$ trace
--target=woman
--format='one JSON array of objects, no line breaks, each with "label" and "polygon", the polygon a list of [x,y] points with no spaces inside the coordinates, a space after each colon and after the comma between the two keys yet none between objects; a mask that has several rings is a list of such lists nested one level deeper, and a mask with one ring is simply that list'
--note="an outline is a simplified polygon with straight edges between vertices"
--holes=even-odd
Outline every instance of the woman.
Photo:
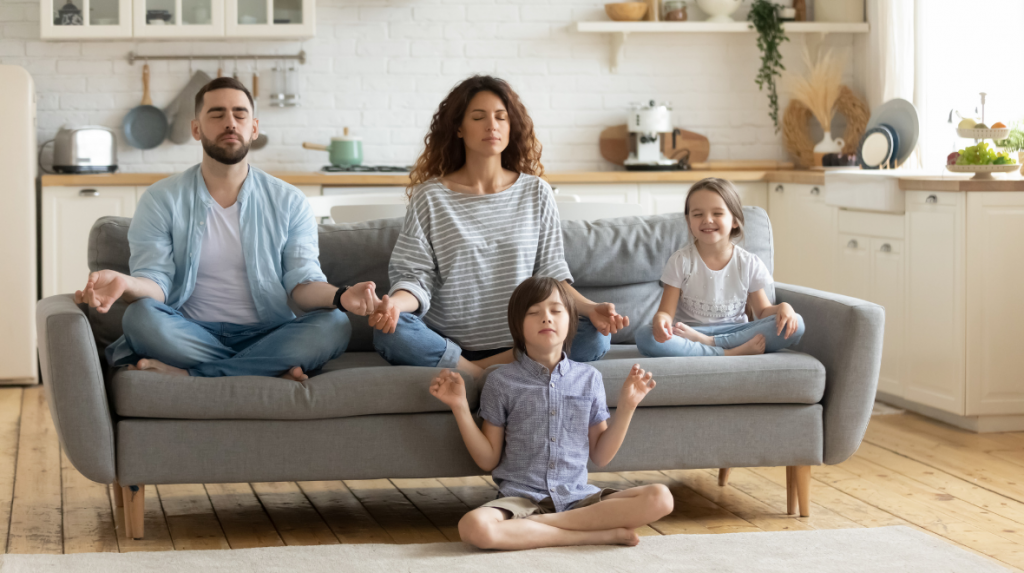
[{"label": "woman", "polygon": [[572,278],[565,262],[558,213],[550,186],[539,177],[544,171],[540,162],[541,146],[534,133],[533,124],[520,99],[505,81],[487,76],[473,76],[455,87],[440,105],[431,122],[424,151],[412,170],[407,215],[389,265],[390,290],[370,317],[376,350],[392,364],[457,368],[474,375],[491,365],[512,362],[512,338],[507,325],[507,303],[515,287],[530,276],[548,276],[563,282],[576,303],[581,319],[571,347],[571,359],[580,362],[598,360],[609,350],[610,335],[629,324],[628,318],[617,314],[612,303],[593,303],[570,286]]}]

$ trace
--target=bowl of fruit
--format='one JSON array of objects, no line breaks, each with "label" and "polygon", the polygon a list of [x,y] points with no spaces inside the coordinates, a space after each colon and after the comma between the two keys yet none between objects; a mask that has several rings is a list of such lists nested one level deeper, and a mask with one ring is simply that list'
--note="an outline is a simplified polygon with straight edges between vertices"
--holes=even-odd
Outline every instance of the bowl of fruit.
[{"label": "bowl of fruit", "polygon": [[987,139],[1004,139],[1010,134],[1010,129],[1004,124],[1000,122],[995,123],[990,126],[976,121],[970,118],[965,118],[957,125],[957,133],[960,137],[978,140]]},{"label": "bowl of fruit", "polygon": [[992,173],[1003,173],[1015,171],[1020,167],[1010,156],[1008,152],[1002,151],[998,152],[990,147],[987,143],[983,142],[952,153],[947,157],[947,170],[954,172],[976,173],[973,179],[992,179]]}]

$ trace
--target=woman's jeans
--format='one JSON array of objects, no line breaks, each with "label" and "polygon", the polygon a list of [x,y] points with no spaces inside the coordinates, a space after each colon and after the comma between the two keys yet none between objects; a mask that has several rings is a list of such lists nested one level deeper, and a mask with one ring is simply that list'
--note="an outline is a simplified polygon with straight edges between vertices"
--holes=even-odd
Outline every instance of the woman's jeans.
[{"label": "woman's jeans", "polygon": [[[447,368],[455,368],[462,353],[461,346],[430,328],[416,314],[402,312],[394,333],[386,334],[374,329],[373,336],[374,346],[378,353],[392,365],[423,366]],[[611,335],[601,335],[587,318],[580,317],[577,332],[571,346],[570,359],[579,362],[596,361],[605,355],[610,347]]]},{"label": "woman's jeans", "polygon": [[765,353],[769,353],[793,346],[799,342],[805,330],[804,320],[797,313],[798,329],[787,339],[777,333],[776,319],[774,315],[748,323],[736,324],[693,326],[694,330],[706,335],[714,336],[715,346],[710,346],[688,340],[675,335],[669,340],[663,343],[657,342],[654,337],[652,325],[639,328],[635,337],[639,351],[647,357],[675,357],[722,356],[725,349],[730,349],[744,344],[760,333],[765,337]]},{"label": "woman's jeans", "polygon": [[108,347],[107,360],[112,367],[134,364],[141,358],[151,358],[175,367],[185,369],[193,376],[208,377],[252,375],[279,376],[298,365],[306,373],[319,369],[328,361],[344,353],[351,336],[351,325],[347,316],[338,310],[317,310],[280,325],[267,326],[195,321],[166,305],[149,298],[143,298],[129,305],[122,320],[124,339]]}]

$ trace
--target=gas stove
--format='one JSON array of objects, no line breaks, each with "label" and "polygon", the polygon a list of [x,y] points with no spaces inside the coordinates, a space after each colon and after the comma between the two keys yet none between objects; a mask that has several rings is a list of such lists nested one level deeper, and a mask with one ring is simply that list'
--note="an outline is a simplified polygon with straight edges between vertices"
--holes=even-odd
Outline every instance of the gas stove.
[{"label": "gas stove", "polygon": [[359,173],[407,173],[411,171],[411,166],[366,165],[354,166],[339,166],[329,165],[322,168],[323,171],[330,172]]}]

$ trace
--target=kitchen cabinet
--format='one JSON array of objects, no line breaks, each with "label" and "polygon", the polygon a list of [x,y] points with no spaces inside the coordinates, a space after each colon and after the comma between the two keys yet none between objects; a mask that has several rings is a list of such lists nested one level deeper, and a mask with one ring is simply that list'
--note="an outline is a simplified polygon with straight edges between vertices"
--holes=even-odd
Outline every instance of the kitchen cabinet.
[{"label": "kitchen cabinet", "polygon": [[906,193],[905,225],[907,242],[906,271],[907,315],[905,344],[906,354],[906,381],[903,397],[914,402],[959,415],[965,415],[966,361],[966,271],[965,260],[966,236],[965,229],[966,199],[964,193],[946,192],[912,191]]},{"label": "kitchen cabinet", "polygon": [[967,381],[966,410],[967,415],[1000,415],[1024,413],[1024,356],[1019,347],[1020,328],[1024,313],[1024,299],[1019,292],[1024,282],[1024,268],[1020,254],[1024,241],[1024,193],[986,192],[973,192],[966,195],[966,340]]},{"label": "kitchen cabinet", "polygon": [[225,0],[133,0],[133,24],[134,38],[213,38],[225,36]]},{"label": "kitchen cabinet", "polygon": [[85,285],[89,272],[87,256],[89,233],[97,219],[104,216],[116,216],[129,217],[133,215],[138,198],[146,188],[130,186],[93,186],[89,187],[43,187],[41,202],[41,232],[42,294],[44,298],[55,294],[72,293]]},{"label": "kitchen cabinet", "polygon": [[85,39],[198,39],[221,38],[271,39],[305,39],[314,37],[316,30],[315,0],[40,0],[40,36],[44,39],[58,40]]},{"label": "kitchen cabinet", "polygon": [[879,378],[879,391],[899,396],[904,396],[905,287],[905,264],[904,217],[900,215],[841,210],[838,213],[838,236],[836,244],[834,288],[835,292],[873,302],[885,307],[885,327],[882,362]]},{"label": "kitchen cabinet", "polygon": [[[660,183],[656,184],[639,184],[639,200],[647,214],[682,213],[685,209],[685,199],[691,185],[675,183]],[[742,182],[734,184],[744,206],[756,206],[767,210],[767,186],[764,182],[748,183]]]},{"label": "kitchen cabinet", "polygon": [[132,0],[40,0],[40,38],[45,39],[112,39],[131,38],[133,34],[132,19]]},{"label": "kitchen cabinet", "polygon": [[824,203],[823,185],[769,183],[768,206],[774,242],[774,275],[775,281],[829,291],[833,290],[834,247],[837,234],[837,209]]},{"label": "kitchen cabinet", "polygon": [[552,186],[561,195],[578,195],[582,202],[617,203],[640,203],[640,185],[633,183],[592,183],[570,184],[559,183]]}]

